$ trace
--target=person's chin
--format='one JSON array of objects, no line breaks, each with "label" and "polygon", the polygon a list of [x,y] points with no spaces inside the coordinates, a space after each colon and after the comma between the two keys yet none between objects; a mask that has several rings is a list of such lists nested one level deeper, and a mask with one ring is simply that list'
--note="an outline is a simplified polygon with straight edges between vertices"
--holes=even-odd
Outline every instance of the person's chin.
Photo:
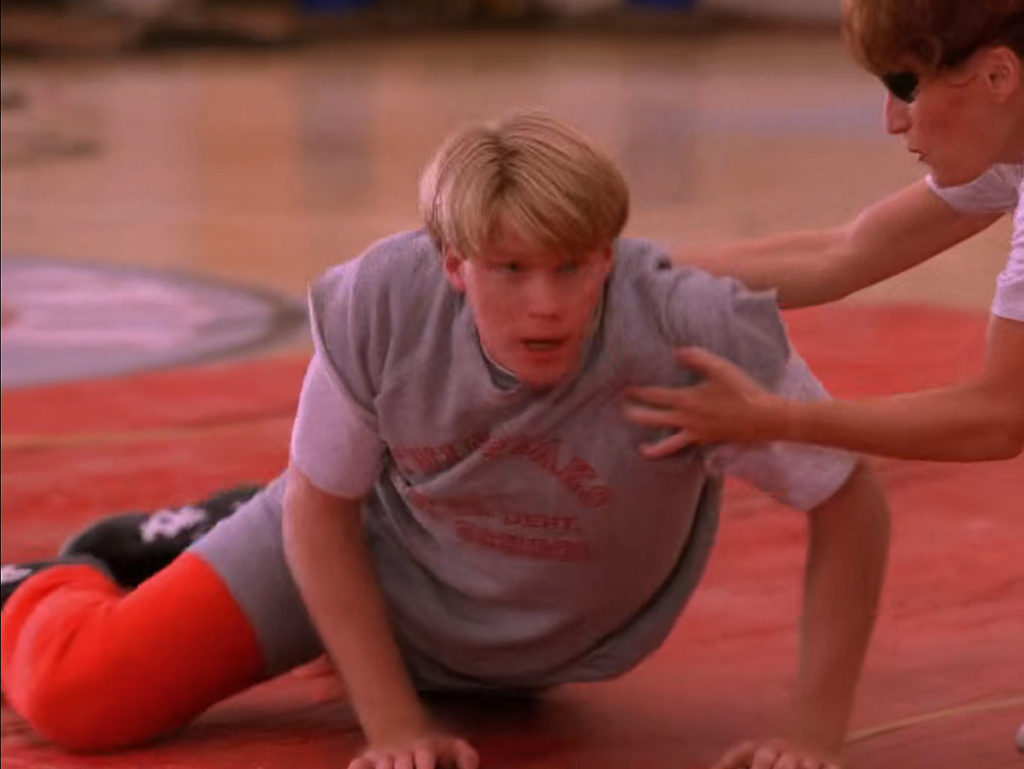
[{"label": "person's chin", "polygon": [[561,371],[557,372],[524,372],[524,374],[519,376],[520,381],[527,387],[532,390],[541,391],[550,390],[566,380],[568,376],[566,372]]},{"label": "person's chin", "polygon": [[542,391],[550,389],[566,381],[570,374],[570,367],[561,362],[553,363],[544,366],[532,365],[524,365],[514,372],[519,380],[525,385],[531,389]]},{"label": "person's chin", "polygon": [[931,173],[932,179],[936,185],[941,188],[955,187],[965,183],[970,179],[963,179],[959,176],[941,172],[931,169]]},{"label": "person's chin", "polygon": [[565,381],[575,370],[576,353],[570,351],[568,347],[555,350],[545,351],[517,351],[514,365],[510,367],[517,378],[528,387],[539,390],[552,388]]},{"label": "person's chin", "polygon": [[939,165],[933,165],[929,163],[928,165],[931,172],[932,178],[939,187],[954,187],[966,184],[981,176],[988,168],[983,168],[975,169],[962,167],[958,168],[951,168]]}]

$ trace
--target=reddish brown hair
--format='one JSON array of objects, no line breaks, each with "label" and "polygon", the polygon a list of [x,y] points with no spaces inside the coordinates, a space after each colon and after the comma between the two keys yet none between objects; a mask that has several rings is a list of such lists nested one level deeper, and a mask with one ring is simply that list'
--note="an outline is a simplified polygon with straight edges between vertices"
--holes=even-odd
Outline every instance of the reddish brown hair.
[{"label": "reddish brown hair", "polygon": [[958,64],[980,47],[1006,44],[1020,57],[1024,59],[1024,0],[843,0],[843,31],[845,40],[856,58],[870,71],[877,73],[906,69],[909,63],[924,74]]}]

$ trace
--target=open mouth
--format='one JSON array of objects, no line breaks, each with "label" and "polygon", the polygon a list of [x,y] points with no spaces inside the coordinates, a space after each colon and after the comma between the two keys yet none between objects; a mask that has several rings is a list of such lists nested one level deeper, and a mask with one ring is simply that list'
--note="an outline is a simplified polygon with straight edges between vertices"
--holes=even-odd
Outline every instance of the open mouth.
[{"label": "open mouth", "polygon": [[565,338],[530,338],[522,340],[522,343],[529,351],[539,353],[553,352],[561,348],[566,342]]}]

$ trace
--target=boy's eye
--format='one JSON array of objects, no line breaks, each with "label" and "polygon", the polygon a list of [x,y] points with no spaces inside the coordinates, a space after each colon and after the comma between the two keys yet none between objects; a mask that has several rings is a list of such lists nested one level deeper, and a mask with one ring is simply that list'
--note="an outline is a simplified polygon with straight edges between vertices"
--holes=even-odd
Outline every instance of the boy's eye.
[{"label": "boy's eye", "polygon": [[522,265],[517,262],[506,262],[499,265],[499,267],[502,271],[510,273],[518,273],[522,271]]},{"label": "boy's eye", "polygon": [[577,261],[568,261],[560,264],[557,268],[557,272],[562,273],[573,273],[579,271],[581,264]]}]

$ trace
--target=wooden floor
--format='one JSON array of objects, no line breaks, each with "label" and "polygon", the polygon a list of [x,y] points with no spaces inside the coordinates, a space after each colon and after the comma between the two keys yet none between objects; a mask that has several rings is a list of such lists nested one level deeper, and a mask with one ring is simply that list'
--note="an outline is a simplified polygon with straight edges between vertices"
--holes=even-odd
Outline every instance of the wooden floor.
[{"label": "wooden floor", "polygon": [[[376,238],[417,224],[415,185],[418,173],[440,140],[460,124],[519,106],[543,107],[576,123],[610,150],[626,171],[635,197],[629,233],[682,244],[756,235],[789,228],[839,224],[871,201],[919,177],[924,171],[881,126],[882,89],[850,61],[831,34],[774,32],[643,37],[517,34],[345,43],[284,52],[176,53],[107,59],[4,62],[4,89],[21,93],[24,106],[3,111],[2,237],[4,253],[181,268],[301,296],[308,281],[331,264],[348,259]],[[933,263],[859,296],[858,301],[908,301],[985,309],[1008,243],[1008,221]]]},{"label": "wooden floor", "polygon": [[[837,224],[925,171],[881,127],[882,88],[853,65],[830,33],[774,31],[644,36],[492,34],[344,43],[283,51],[179,52],[117,58],[4,60],[0,226],[3,254],[182,270],[300,299],[308,282],[330,265],[351,258],[375,239],[417,224],[415,187],[419,171],[442,138],[460,124],[520,106],[545,107],[577,124],[611,150],[632,183],[634,206],[628,233],[680,245]],[[879,462],[895,514],[893,567],[855,718],[851,754],[861,769],[1007,769],[1018,764],[1011,740],[1024,706],[1019,559],[1022,460],[973,466]],[[464,722],[492,765],[528,769],[695,766],[707,765],[728,741],[763,727],[765,713],[781,713],[792,677],[802,543],[799,523],[756,494],[731,490],[719,545],[706,581],[671,639],[652,661],[614,683],[563,689],[533,712],[494,716],[474,711]],[[103,512],[181,503],[243,478],[271,478],[286,461],[288,428],[306,351],[294,341],[295,354],[226,366],[14,390],[3,393],[3,559],[45,557],[71,531]],[[793,331],[815,369],[843,396],[935,385],[980,364],[985,312],[1009,244],[1008,220],[946,255],[835,307],[793,318]],[[3,710],[4,767],[193,766],[214,769],[342,766],[361,741],[352,715],[338,706],[311,706],[302,685],[285,679],[216,708],[174,739],[138,751],[102,757],[69,756],[38,738],[12,711]]]}]

